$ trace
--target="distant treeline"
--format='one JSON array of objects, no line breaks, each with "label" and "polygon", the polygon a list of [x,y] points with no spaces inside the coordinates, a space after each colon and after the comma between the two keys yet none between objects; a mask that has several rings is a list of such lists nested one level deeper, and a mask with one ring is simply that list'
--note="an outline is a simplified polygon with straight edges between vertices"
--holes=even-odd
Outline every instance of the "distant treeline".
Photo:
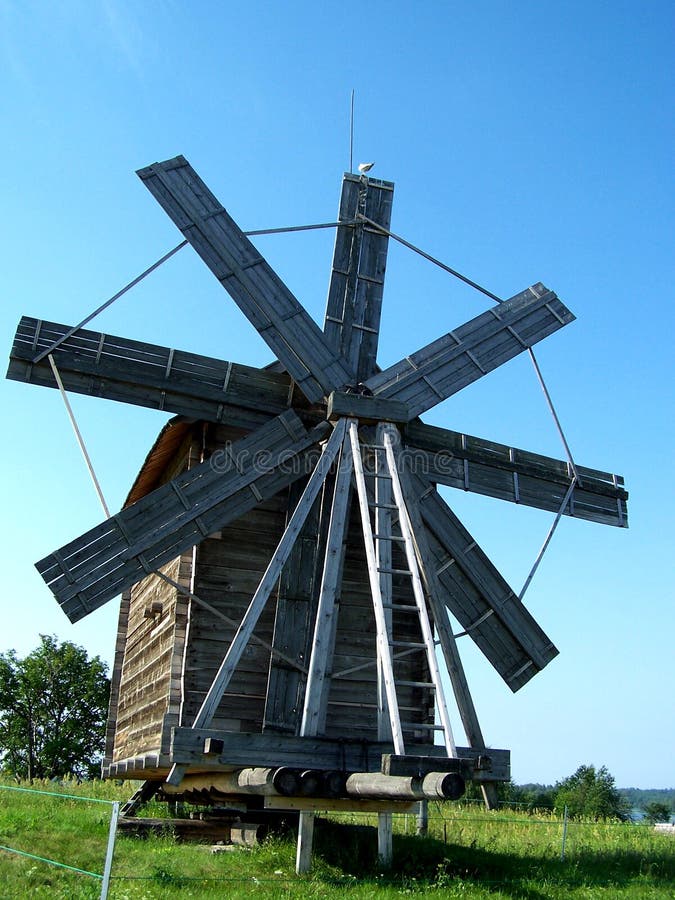
[{"label": "distant treeline", "polygon": [[658,802],[668,804],[675,810],[675,788],[665,789],[649,789],[627,788],[620,788],[619,791],[622,796],[626,798],[632,808],[642,808],[648,803]]},{"label": "distant treeline", "polygon": [[[506,799],[515,804],[521,804],[528,807],[553,808],[557,789],[556,785],[548,785],[536,783],[526,783],[524,784],[507,786]],[[618,792],[630,810],[644,810],[648,804],[657,803],[666,804],[675,812],[675,788],[663,789],[642,789],[631,787],[627,788],[617,788]]]}]

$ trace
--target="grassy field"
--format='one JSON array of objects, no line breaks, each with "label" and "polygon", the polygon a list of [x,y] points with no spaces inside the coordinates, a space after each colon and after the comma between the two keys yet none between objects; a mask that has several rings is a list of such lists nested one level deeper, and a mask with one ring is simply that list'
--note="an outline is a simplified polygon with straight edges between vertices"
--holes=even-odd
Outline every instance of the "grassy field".
[{"label": "grassy field", "polygon": [[[569,823],[565,862],[560,861],[562,826],[561,820],[505,810],[486,812],[478,806],[430,805],[429,837],[414,837],[415,817],[398,817],[395,826],[393,869],[385,873],[377,871],[375,819],[356,815],[318,821],[313,874],[300,878],[294,875],[294,838],[272,838],[256,849],[213,854],[208,847],[176,843],[170,834],[141,840],[120,836],[117,840],[110,896],[116,900],[149,900],[153,898],[273,897],[278,898],[369,897],[386,898],[418,894],[454,898],[505,900],[546,898],[628,900],[675,897],[675,839],[644,826],[613,823]],[[0,844],[92,873],[102,873],[110,814],[110,805],[0,789]],[[100,879],[1,849],[0,854],[0,897],[94,898],[100,895]],[[97,782],[84,785],[33,785],[37,788],[104,800],[124,800],[130,795],[130,786]]]}]

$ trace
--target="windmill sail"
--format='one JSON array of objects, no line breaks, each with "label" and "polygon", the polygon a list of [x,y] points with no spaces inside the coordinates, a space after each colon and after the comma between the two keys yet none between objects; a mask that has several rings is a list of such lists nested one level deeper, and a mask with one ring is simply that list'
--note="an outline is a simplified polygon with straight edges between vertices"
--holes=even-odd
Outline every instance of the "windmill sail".
[{"label": "windmill sail", "polygon": [[[89,330],[80,329],[53,350],[53,357],[66,390],[216,422],[223,422],[240,428],[254,428],[287,409],[290,397],[290,380],[287,375]],[[34,365],[33,359],[70,331],[69,326],[22,316],[12,347],[7,378],[54,388],[57,384],[47,357]]]},{"label": "windmill sail", "polygon": [[316,403],[333,390],[349,383],[353,375],[343,358],[331,348],[321,330],[199,177],[183,156],[152,165],[137,172],[140,178],[218,279],[300,387],[307,398]]},{"label": "windmill sail", "polygon": [[[185,472],[36,564],[38,569],[71,621],[77,621],[185,550],[274,495],[300,477],[307,467],[288,463],[295,456],[301,457],[331,429],[323,423],[309,433],[291,410],[232,445],[218,462],[212,458]],[[262,453],[266,464],[261,465]]]},{"label": "windmill sail", "polygon": [[407,402],[410,420],[414,418],[483,376],[574,320],[574,316],[551,291],[539,283],[480,315],[390,367],[368,379],[367,386],[375,395]]}]

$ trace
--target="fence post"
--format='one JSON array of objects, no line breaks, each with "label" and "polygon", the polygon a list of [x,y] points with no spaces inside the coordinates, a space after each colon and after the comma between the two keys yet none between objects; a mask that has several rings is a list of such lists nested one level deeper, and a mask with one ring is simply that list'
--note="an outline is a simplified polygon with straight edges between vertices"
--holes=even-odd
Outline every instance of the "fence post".
[{"label": "fence post", "polygon": [[566,804],[564,807],[563,827],[562,836],[561,857],[561,861],[564,862],[565,858],[565,850],[567,833],[568,821],[568,808]]},{"label": "fence post", "polygon": [[116,801],[112,805],[108,839],[105,863],[101,891],[100,896],[101,900],[107,900],[109,888],[118,821],[119,815],[120,803]]},{"label": "fence post", "polygon": [[425,799],[419,801],[417,819],[417,835],[426,836],[428,832],[428,801]]}]

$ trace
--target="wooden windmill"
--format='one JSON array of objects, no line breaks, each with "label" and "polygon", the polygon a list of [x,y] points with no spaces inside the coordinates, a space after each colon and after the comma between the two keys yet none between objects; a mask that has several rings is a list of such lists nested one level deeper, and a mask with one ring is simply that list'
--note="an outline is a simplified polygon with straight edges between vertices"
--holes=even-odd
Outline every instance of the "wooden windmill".
[{"label": "wooden windmill", "polygon": [[[382,371],[375,362],[394,185],[364,176],[344,175],[324,330],[320,329],[182,156],[139,171],[140,178],[276,355],[278,364],[260,369],[23,317],[13,346],[8,377],[27,382],[64,389],[172,412],[122,511],[37,563],[38,570],[73,623],[122,593],[105,774],[164,783],[164,790],[302,810],[300,868],[306,867],[313,810],[320,804],[380,803],[382,853],[387,854],[388,815],[400,802],[458,796],[466,779],[479,781],[489,802],[495,781],[509,779],[509,751],[486,749],[457,649],[457,631],[473,640],[514,692],[556,656],[557,650],[436,490],[442,484],[601,523],[626,527],[626,494],[620,477],[424,424],[418,416],[574,320],[556,294],[537,283]],[[437,659],[443,659],[469,747],[456,746]]]}]

